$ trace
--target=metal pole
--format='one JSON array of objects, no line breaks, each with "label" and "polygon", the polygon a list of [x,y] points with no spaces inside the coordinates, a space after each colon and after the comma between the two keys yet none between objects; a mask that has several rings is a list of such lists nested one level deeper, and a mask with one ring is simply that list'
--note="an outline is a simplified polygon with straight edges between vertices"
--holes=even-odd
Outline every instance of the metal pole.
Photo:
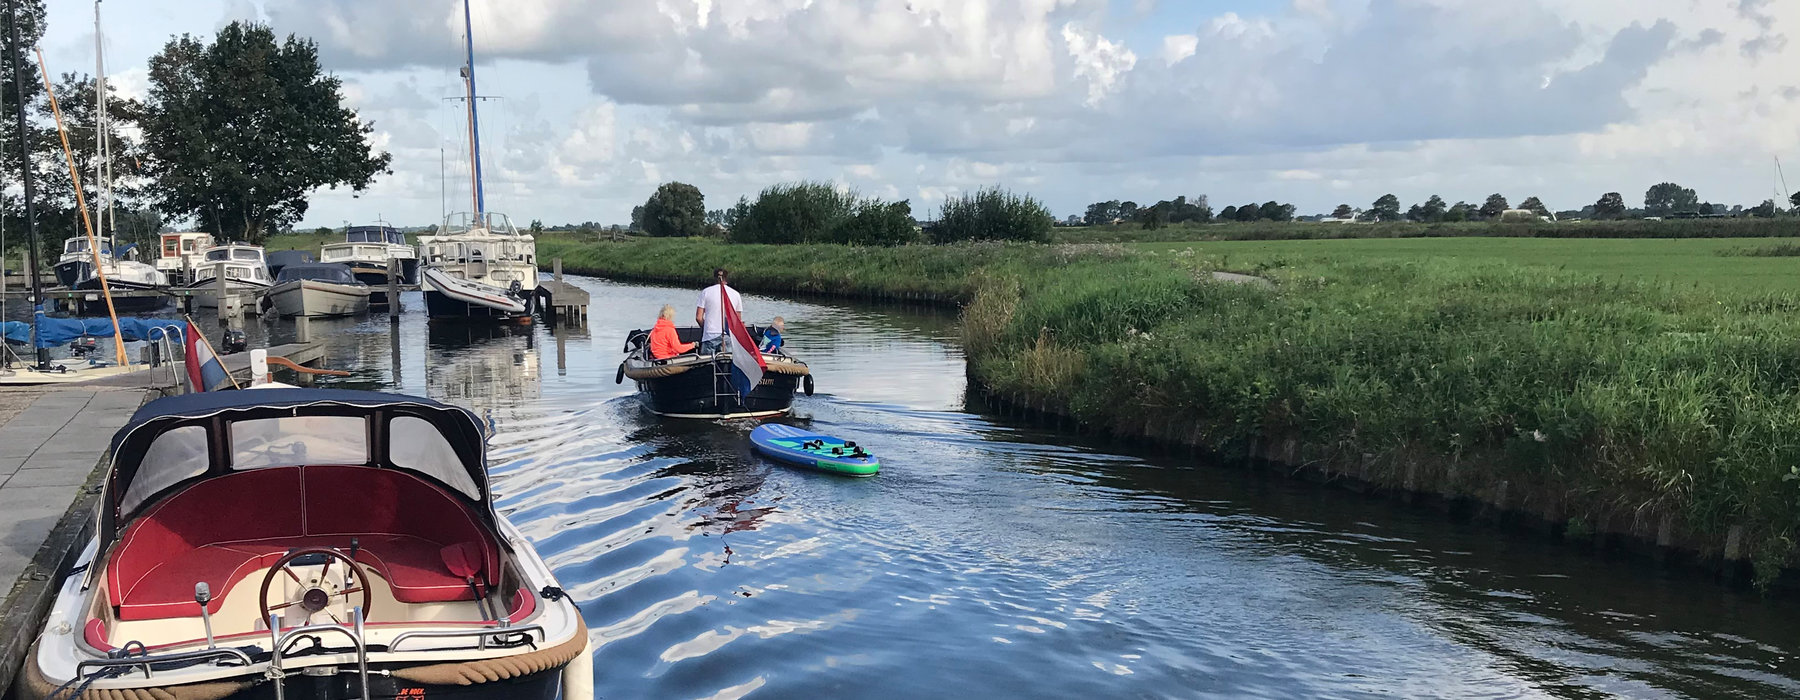
[{"label": "metal pole", "polygon": [[227,263],[222,261],[215,263],[215,281],[214,286],[217,304],[217,319],[223,323],[227,322],[229,318],[228,308],[228,289],[226,273]]},{"label": "metal pole", "polygon": [[[34,203],[35,193],[34,174],[29,153],[25,112],[26,96],[24,74],[20,59],[22,49],[16,0],[8,0],[10,23],[10,60],[13,68],[17,100],[16,121],[16,136],[21,166],[27,239],[27,264],[29,293],[27,299],[34,305],[33,344],[37,346],[37,326],[35,320],[35,305],[41,302],[41,284],[39,270],[38,234]],[[40,369],[49,367],[49,350],[45,347],[37,347],[36,358]]]},{"label": "metal pole", "polygon": [[390,321],[398,323],[400,308],[399,285],[399,276],[402,269],[400,259],[391,257],[388,259],[387,299]]}]

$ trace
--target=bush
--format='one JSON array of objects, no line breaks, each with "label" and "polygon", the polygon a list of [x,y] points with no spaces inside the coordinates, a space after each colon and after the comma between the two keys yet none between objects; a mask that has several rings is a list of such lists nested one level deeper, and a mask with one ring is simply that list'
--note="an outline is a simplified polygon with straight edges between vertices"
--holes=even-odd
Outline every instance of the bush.
[{"label": "bush", "polygon": [[838,224],[853,215],[857,199],[853,194],[839,191],[832,183],[814,182],[779,184],[765,189],[740,217],[731,231],[731,241],[739,243],[785,244],[830,242]]},{"label": "bush", "polygon": [[742,204],[735,214],[731,232],[731,242],[771,244],[832,243],[859,245],[898,245],[912,242],[916,236],[909,202],[904,201],[889,203],[875,198],[861,199],[853,192],[840,190],[830,182],[802,182],[777,185],[764,190],[754,203]]},{"label": "bush", "polygon": [[938,222],[930,231],[933,243],[945,243],[974,240],[1000,240],[1034,242],[1048,242],[1055,219],[1043,204],[1028,196],[1015,195],[1010,191],[989,187],[972,194],[950,199],[944,204]]},{"label": "bush", "polygon": [[645,234],[657,237],[686,237],[703,235],[706,231],[706,214],[703,195],[697,187],[685,183],[672,182],[661,185],[642,207],[642,224]]},{"label": "bush", "polygon": [[855,245],[901,245],[915,241],[917,236],[909,202],[905,201],[887,203],[871,198],[857,204],[855,214],[839,223],[833,231],[832,242]]}]

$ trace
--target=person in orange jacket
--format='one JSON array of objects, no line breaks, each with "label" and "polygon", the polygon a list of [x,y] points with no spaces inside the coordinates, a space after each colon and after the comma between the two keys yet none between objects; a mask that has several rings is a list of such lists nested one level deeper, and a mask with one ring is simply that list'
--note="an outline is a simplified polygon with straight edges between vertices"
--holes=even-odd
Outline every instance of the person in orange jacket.
[{"label": "person in orange jacket", "polygon": [[676,311],[672,305],[666,305],[660,311],[659,318],[650,333],[650,341],[651,355],[653,359],[667,359],[693,350],[698,343],[684,343],[679,340],[679,335],[673,323]]}]

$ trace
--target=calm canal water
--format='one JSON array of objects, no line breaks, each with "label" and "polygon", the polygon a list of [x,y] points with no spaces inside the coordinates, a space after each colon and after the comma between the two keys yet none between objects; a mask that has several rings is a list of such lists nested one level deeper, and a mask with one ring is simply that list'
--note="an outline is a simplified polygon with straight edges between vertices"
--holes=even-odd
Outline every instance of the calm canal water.
[{"label": "calm canal water", "polygon": [[385,318],[314,325],[332,342],[330,365],[356,374],[335,384],[405,391],[470,405],[492,418],[494,478],[502,509],[531,537],[583,608],[595,644],[597,685],[603,697],[1362,697],[1792,697],[1800,694],[1800,610],[1794,605],[1447,520],[1400,506],[1237,469],[1121,453],[969,411],[953,318],[938,314],[803,303],[747,295],[748,319],[788,318],[792,351],[814,367],[820,394],[798,401],[792,422],[869,444],[886,465],[879,478],[851,480],[776,466],[751,454],[745,438],[755,424],[660,420],[639,408],[631,386],[612,381],[626,331],[649,326],[663,302],[691,309],[694,291],[577,280],[594,294],[589,330],[493,329],[426,323],[416,299],[394,334]]}]

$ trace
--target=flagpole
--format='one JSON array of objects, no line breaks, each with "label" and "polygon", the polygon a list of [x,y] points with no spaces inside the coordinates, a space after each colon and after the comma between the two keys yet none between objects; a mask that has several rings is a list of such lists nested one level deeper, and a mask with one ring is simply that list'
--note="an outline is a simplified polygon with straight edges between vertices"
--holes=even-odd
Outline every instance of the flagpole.
[{"label": "flagpole", "polygon": [[[194,331],[197,337],[207,348],[215,359],[222,357],[216,351],[200,330],[198,325],[193,322],[185,313],[183,317]],[[229,370],[224,370],[231,381],[234,389],[240,389],[242,388]],[[222,370],[223,368],[223,359],[219,360]],[[202,388],[203,391],[208,388]]]}]

